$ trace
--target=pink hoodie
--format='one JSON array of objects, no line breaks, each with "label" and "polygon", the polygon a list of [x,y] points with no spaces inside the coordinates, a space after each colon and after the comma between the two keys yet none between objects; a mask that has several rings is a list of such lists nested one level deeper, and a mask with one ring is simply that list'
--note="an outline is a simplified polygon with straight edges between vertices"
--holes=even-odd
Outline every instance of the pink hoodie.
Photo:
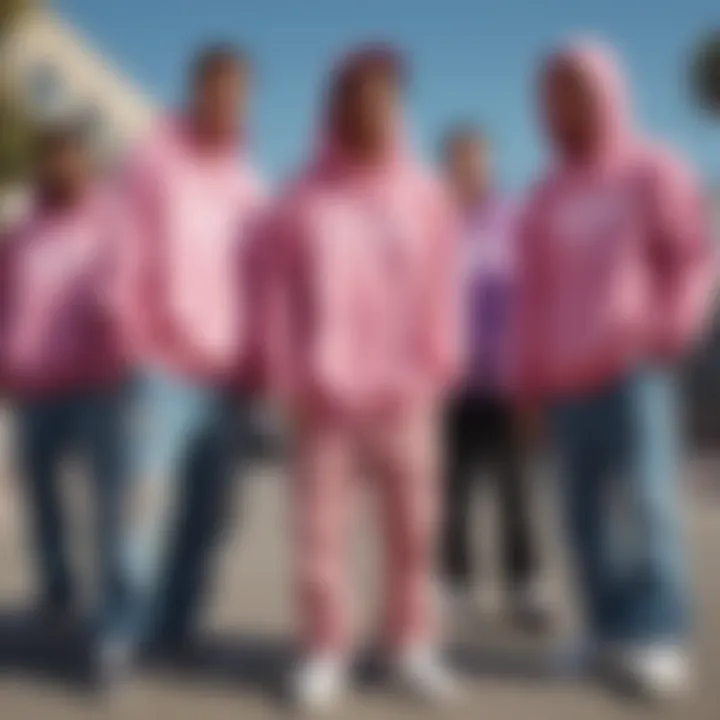
[{"label": "pink hoodie", "polygon": [[640,137],[630,123],[626,96],[617,67],[607,52],[594,44],[580,44],[554,57],[551,62],[572,63],[582,74],[599,107],[602,133],[595,157],[580,166],[563,157],[532,191],[521,225],[520,253],[522,279],[520,388],[527,395],[548,396],[592,389],[612,380],[638,361],[672,358],[687,350],[701,330],[707,313],[714,274],[708,215],[697,182],[687,167],[670,153]]},{"label": "pink hoodie", "polygon": [[2,289],[0,340],[3,385],[11,391],[34,395],[96,388],[119,379],[122,370],[116,329],[107,292],[112,260],[112,218],[107,198],[96,192],[89,194],[75,209],[50,213],[36,206],[22,226],[3,243],[0,266]]},{"label": "pink hoodie", "polygon": [[247,288],[249,241],[265,196],[254,173],[245,163],[238,163],[235,146],[215,155],[204,154],[197,148],[182,122],[164,122],[132,161],[124,187],[124,200],[129,206],[117,299],[129,361],[136,366],[158,366],[214,381],[237,381],[237,373],[243,373],[247,350],[249,312]]},{"label": "pink hoodie", "polygon": [[409,157],[401,142],[381,166],[370,170],[354,166],[329,134],[312,164],[288,190],[270,221],[273,275],[265,324],[271,379],[278,393],[304,406],[352,415],[431,400],[457,377],[459,354],[459,284],[455,266],[455,234],[450,206],[438,184]]}]

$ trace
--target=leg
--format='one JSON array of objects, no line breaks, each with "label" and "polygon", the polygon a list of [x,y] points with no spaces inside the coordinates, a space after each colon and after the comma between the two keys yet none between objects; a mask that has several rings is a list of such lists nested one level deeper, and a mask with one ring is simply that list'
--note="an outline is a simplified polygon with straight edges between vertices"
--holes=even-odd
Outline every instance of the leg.
[{"label": "leg", "polygon": [[228,400],[218,397],[217,409],[209,416],[208,421],[194,444],[182,481],[182,499],[166,577],[166,587],[163,593],[164,606],[161,635],[176,642],[188,636],[194,629],[211,575],[213,550],[218,543],[232,513],[233,484],[236,479],[235,445],[239,440],[242,456],[249,450],[250,432],[250,416],[248,404],[242,400],[240,407]]},{"label": "leg", "polygon": [[123,619],[126,613],[128,589],[124,577],[122,554],[122,531],[123,511],[127,487],[123,453],[123,395],[120,389],[113,389],[86,396],[78,406],[80,442],[89,459],[94,481],[96,500],[96,534],[99,552],[100,584],[97,628],[101,636],[111,636],[124,632]]},{"label": "leg", "polygon": [[163,621],[160,617],[162,576],[163,563],[169,551],[169,541],[178,511],[177,483],[186,461],[188,449],[194,442],[198,428],[206,413],[206,398],[201,389],[186,383],[181,379],[158,373],[141,377],[133,388],[128,432],[130,457],[134,465],[124,525],[123,555],[124,573],[129,590],[127,617],[124,623],[130,633],[140,641],[154,634]]},{"label": "leg", "polygon": [[503,563],[506,578],[511,588],[527,588],[535,581],[537,572],[537,558],[532,529],[532,494],[528,486],[524,465],[522,441],[512,408],[508,405],[498,403],[496,414],[496,463],[498,474],[502,537]]},{"label": "leg", "polygon": [[630,484],[621,496],[627,503],[625,518],[629,525],[630,542],[622,550],[623,559],[618,564],[618,590],[608,631],[618,640],[643,644],[683,642],[689,628],[689,606],[687,580],[683,571],[684,564],[680,526],[680,501],[677,483],[680,472],[679,463],[680,451],[676,387],[669,373],[657,370],[645,370],[626,382],[623,398],[624,422],[621,426],[623,435],[617,440],[624,448],[620,480]]},{"label": "leg", "polygon": [[71,582],[67,561],[58,484],[58,472],[60,459],[65,448],[67,421],[61,402],[29,402],[19,409],[19,440],[21,461],[27,495],[27,507],[30,514],[30,525],[34,543],[42,595],[45,603],[53,610],[66,610],[71,602]]},{"label": "leg", "polygon": [[346,538],[353,474],[354,447],[350,430],[318,418],[311,426],[300,428],[293,493],[295,523],[296,572],[300,603],[301,638],[306,653],[312,657],[327,654],[344,656],[350,651],[351,637],[351,605],[346,576]]},{"label": "leg", "polygon": [[433,645],[437,628],[437,616],[434,568],[434,558],[439,504],[438,489],[438,439],[435,432],[436,418],[429,412],[400,420],[392,427],[378,429],[383,437],[378,439],[381,471],[378,482],[386,546],[386,565],[385,642],[392,652],[403,652],[406,648]]},{"label": "leg", "polygon": [[444,433],[447,474],[445,481],[445,493],[441,545],[441,563],[445,580],[450,587],[456,589],[467,589],[472,580],[471,539],[470,534],[471,499],[476,455],[474,431],[474,419],[471,413],[468,401],[459,401],[452,406],[446,415]]},{"label": "leg", "polygon": [[562,481],[562,493],[566,526],[575,559],[575,566],[587,623],[593,636],[602,637],[606,623],[607,611],[613,587],[607,564],[606,541],[607,524],[604,517],[606,503],[604,481],[606,475],[603,458],[605,448],[599,435],[598,410],[596,401],[590,399],[571,402],[555,410],[553,418],[554,430],[558,447]]}]

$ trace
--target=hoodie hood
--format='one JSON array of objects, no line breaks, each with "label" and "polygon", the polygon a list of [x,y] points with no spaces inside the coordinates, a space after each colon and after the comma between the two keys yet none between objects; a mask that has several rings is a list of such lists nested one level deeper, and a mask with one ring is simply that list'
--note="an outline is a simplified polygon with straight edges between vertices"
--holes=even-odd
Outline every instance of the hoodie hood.
[{"label": "hoodie hood", "polygon": [[[593,154],[592,161],[605,161],[625,152],[635,141],[635,132],[630,105],[628,87],[617,57],[607,46],[592,40],[579,40],[573,42],[549,57],[544,66],[542,82],[544,88],[552,71],[560,67],[571,69],[579,76],[591,97],[596,111],[599,115],[599,134]],[[558,153],[562,155],[562,149],[557,148]]]},{"label": "hoodie hood", "polygon": [[403,118],[399,117],[387,155],[379,165],[370,170],[366,168],[360,169],[348,155],[337,136],[333,123],[332,110],[339,94],[355,74],[370,66],[382,67],[397,77],[399,84],[403,83],[405,72],[401,55],[390,46],[382,44],[371,44],[358,47],[344,55],[335,65],[330,75],[315,152],[314,168],[328,172],[359,172],[383,175],[392,170],[407,164],[410,153],[406,128]]}]

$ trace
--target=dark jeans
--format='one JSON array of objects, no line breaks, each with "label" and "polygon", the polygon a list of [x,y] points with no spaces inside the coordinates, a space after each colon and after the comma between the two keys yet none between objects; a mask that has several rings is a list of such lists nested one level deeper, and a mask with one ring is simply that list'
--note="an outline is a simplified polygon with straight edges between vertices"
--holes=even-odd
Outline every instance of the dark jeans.
[{"label": "dark jeans", "polygon": [[560,456],[567,525],[572,548],[576,557],[579,583],[591,632],[600,640],[646,642],[682,640],[688,629],[689,617],[688,585],[685,570],[686,564],[680,534],[680,506],[678,488],[680,461],[677,387],[670,371],[649,368],[630,373],[610,387],[557,403],[553,411],[554,433]]},{"label": "dark jeans", "polygon": [[18,410],[18,439],[32,535],[34,540],[41,591],[47,605],[59,610],[67,608],[73,602],[74,590],[69,568],[66,545],[67,540],[60,498],[59,478],[62,461],[71,455],[88,462],[95,488],[97,541],[101,588],[98,612],[98,630],[102,633],[113,633],[124,612],[126,598],[121,548],[123,494],[126,477],[123,466],[122,427],[122,393],[118,390],[78,392],[50,398],[20,400]]},{"label": "dark jeans", "polygon": [[531,498],[525,483],[522,442],[513,409],[504,401],[491,397],[463,395],[450,404],[445,423],[445,444],[447,468],[444,527],[441,558],[443,573],[448,584],[460,588],[471,583],[476,564],[473,558],[470,524],[473,492],[478,476],[478,470],[483,467],[491,471],[500,497],[503,567],[508,584],[512,587],[521,586],[534,578],[537,564],[534,538],[531,530],[530,513]]}]

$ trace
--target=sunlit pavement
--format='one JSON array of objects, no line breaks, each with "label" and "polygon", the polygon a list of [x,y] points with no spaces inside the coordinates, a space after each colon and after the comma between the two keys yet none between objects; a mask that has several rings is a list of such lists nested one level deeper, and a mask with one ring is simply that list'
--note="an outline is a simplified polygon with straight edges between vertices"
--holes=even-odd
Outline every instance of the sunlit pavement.
[{"label": "sunlit pavement", "polygon": [[[23,625],[19,610],[31,595],[30,570],[21,511],[6,474],[0,485],[0,720],[83,720],[91,718],[201,720],[272,717],[285,712],[280,689],[291,658],[292,604],[286,484],[279,471],[271,466],[257,467],[245,484],[245,493],[238,493],[238,513],[217,566],[217,579],[206,626],[198,645],[177,668],[154,667],[138,678],[108,704],[102,704],[84,687],[82,653],[76,638]],[[445,718],[485,718],[489,720],[610,720],[652,716],[652,709],[615,696],[593,682],[557,673],[551,649],[571,637],[574,623],[552,502],[553,488],[538,477],[537,488],[543,499],[543,523],[546,554],[551,559],[548,576],[558,604],[558,630],[544,641],[526,638],[511,630],[502,616],[488,609],[464,620],[457,633],[456,657],[463,681],[463,695],[457,705],[436,715]],[[688,700],[663,712],[662,717],[704,720],[720,719],[720,501],[720,462],[695,460],[687,471],[688,526],[697,591],[696,649],[698,677],[694,692]],[[353,719],[418,717],[418,707],[381,682],[360,681],[337,717]],[[372,518],[372,504],[361,511],[352,550],[358,617],[372,617],[374,606],[374,544],[365,541]],[[85,520],[90,516],[81,478],[68,477],[71,526],[76,529],[77,556],[87,558],[93,546]],[[492,514],[479,511],[478,532],[492,544]],[[482,564],[490,581],[494,575],[491,560]],[[436,713],[429,709],[420,714],[432,718]]]}]

